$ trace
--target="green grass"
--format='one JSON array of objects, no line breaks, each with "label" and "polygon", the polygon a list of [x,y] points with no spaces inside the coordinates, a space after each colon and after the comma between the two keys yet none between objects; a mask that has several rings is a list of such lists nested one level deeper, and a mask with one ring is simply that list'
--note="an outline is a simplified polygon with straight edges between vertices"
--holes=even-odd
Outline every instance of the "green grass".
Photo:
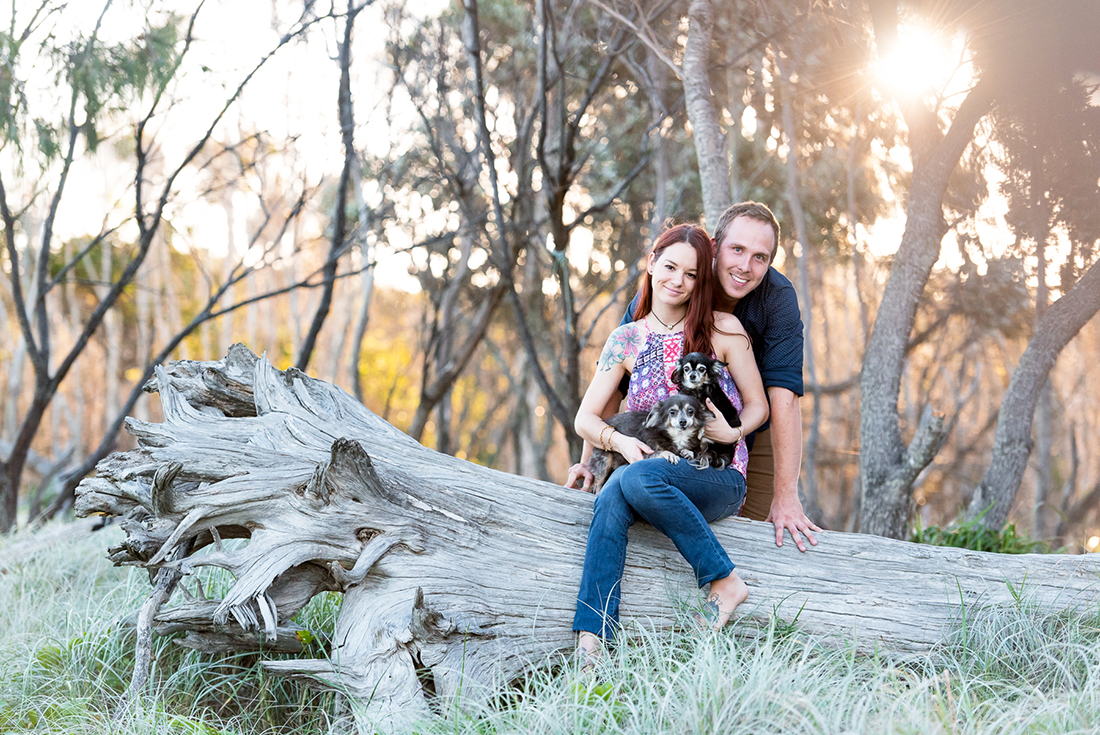
[{"label": "green grass", "polygon": [[1017,532],[1014,524],[1008,524],[1001,529],[991,529],[980,524],[980,517],[969,521],[953,523],[943,527],[935,525],[923,528],[918,521],[910,536],[910,541],[925,544],[1007,554],[1048,553],[1050,549],[1047,541],[1033,540]]},{"label": "green grass", "polygon": [[[524,733],[721,733],[725,735],[773,733],[1094,733],[1100,718],[1100,614],[1096,609],[1042,616],[1022,592],[1015,606],[993,610],[968,609],[955,632],[927,655],[902,659],[821,645],[800,632],[797,620],[777,621],[760,635],[740,635],[734,626],[717,636],[632,629],[594,675],[582,675],[563,662],[549,662],[489,701],[445,712],[413,729],[424,735],[508,735]],[[157,640],[150,700],[143,710],[111,722],[132,670],[133,635],[119,618],[138,608],[150,589],[144,571],[111,568],[102,551],[120,537],[113,528],[48,552],[0,578],[0,732],[137,734],[332,733],[337,710],[332,694],[313,694],[295,684],[261,674],[254,655],[219,658],[187,651],[167,640]],[[325,594],[298,618],[323,644],[339,602],[339,596]],[[206,581],[210,592],[227,582],[212,576]]]}]

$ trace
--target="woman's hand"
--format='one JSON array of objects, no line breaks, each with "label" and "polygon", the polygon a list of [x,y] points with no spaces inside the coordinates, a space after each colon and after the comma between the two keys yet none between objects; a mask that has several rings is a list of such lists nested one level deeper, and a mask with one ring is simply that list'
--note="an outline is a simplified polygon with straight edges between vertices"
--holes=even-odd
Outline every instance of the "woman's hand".
[{"label": "woman's hand", "polygon": [[590,469],[586,463],[580,462],[575,464],[570,468],[564,488],[575,488],[589,493],[593,492],[594,477]]},{"label": "woman's hand", "polygon": [[653,454],[654,450],[646,444],[637,438],[628,436],[616,431],[611,436],[609,442],[613,449],[618,452],[625,458],[627,462],[632,464]]},{"label": "woman's hand", "polygon": [[743,437],[743,433],[739,427],[731,427],[721,412],[708,397],[705,402],[707,407],[715,417],[706,423],[703,436],[713,443],[727,445],[734,444]]}]

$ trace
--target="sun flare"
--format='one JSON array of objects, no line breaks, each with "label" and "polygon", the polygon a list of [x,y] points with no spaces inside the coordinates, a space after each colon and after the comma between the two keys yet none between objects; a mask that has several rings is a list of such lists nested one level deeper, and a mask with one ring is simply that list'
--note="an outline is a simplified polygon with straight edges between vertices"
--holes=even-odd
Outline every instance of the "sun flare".
[{"label": "sun flare", "polygon": [[880,74],[895,93],[901,96],[918,96],[933,92],[942,92],[959,68],[959,55],[952,38],[923,25],[908,24],[900,26],[898,46],[884,54],[880,66]]}]

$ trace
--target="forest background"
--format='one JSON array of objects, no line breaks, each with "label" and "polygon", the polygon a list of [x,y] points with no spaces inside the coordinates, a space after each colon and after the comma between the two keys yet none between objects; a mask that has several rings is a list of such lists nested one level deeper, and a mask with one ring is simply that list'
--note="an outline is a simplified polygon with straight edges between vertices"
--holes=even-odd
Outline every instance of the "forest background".
[{"label": "forest background", "polygon": [[571,423],[599,350],[636,288],[641,257],[667,220],[713,222],[726,203],[753,198],[774,208],[785,230],[774,265],[796,284],[805,324],[804,449],[800,489],[808,514],[823,527],[905,537],[911,527],[968,519],[997,528],[1012,520],[1030,535],[1076,551],[1100,546],[1099,354],[1100,106],[1100,10],[1087,0],[980,2],[620,0],[317,3],[154,0],[81,3],[34,0],[0,11],[0,210],[4,226],[0,304],[0,532],[66,511],[76,484],[109,451],[130,446],[122,418],[158,419],[159,404],[140,390],[155,365],[171,359],[218,360],[234,342],[342,386],[391,423],[441,453],[559,483],[581,447]]}]

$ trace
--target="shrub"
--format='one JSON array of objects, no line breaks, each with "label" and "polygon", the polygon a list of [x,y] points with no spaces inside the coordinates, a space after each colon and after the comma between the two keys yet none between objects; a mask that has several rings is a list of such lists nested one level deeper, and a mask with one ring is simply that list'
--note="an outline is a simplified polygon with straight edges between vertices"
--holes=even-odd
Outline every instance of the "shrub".
[{"label": "shrub", "polygon": [[943,527],[933,525],[923,529],[918,523],[911,533],[910,541],[932,545],[1008,554],[1047,553],[1051,550],[1047,542],[1032,539],[1018,533],[1014,524],[1008,524],[998,530],[981,525],[979,518],[960,523],[956,522]]}]

